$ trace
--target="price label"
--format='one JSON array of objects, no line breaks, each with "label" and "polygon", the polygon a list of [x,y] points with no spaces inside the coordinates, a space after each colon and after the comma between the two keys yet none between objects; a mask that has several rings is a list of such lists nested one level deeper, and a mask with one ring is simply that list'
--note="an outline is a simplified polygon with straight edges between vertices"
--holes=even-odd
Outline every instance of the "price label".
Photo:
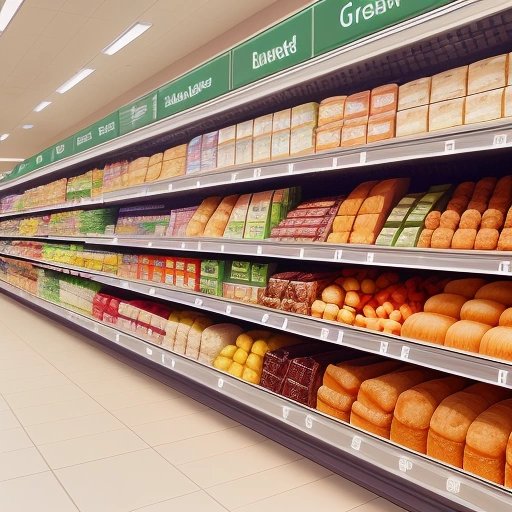
[{"label": "price label", "polygon": [[267,323],[269,319],[269,314],[265,313],[262,317],[262,318],[261,322],[263,323]]},{"label": "price label", "polygon": [[186,244],[185,242],[181,242],[181,249],[185,249],[186,248]]},{"label": "price label", "polygon": [[145,350],[147,355],[151,356],[153,354],[153,350],[151,348],[147,347],[146,348]]},{"label": "price label", "polygon": [[119,238],[115,237],[112,239],[112,243],[114,244],[118,244],[118,239]]},{"label": "price label", "polygon": [[446,484],[446,490],[449,492],[453,494],[459,494],[461,489],[461,484],[460,480],[453,478],[448,478]]},{"label": "price label", "polygon": [[225,314],[226,313],[228,315],[230,315],[232,310],[232,306],[231,305],[227,305],[226,308]]},{"label": "price label", "polygon": [[387,354],[388,350],[389,343],[386,341],[381,341],[380,344],[379,352],[382,354]]},{"label": "price label", "polygon": [[501,273],[510,273],[511,271],[511,262],[509,261],[502,261],[499,263],[498,270]]},{"label": "price label", "polygon": [[294,172],[294,163],[289,163],[288,166],[288,173],[291,174]]},{"label": "price label", "polygon": [[120,341],[120,335],[121,334],[117,333],[115,335],[115,341],[118,342]]},{"label": "price label", "polygon": [[368,253],[367,254],[367,262],[369,263],[373,263],[374,261],[374,253],[370,252]]},{"label": "price label", "polygon": [[198,242],[197,245],[197,250],[200,251],[202,250],[202,246],[201,242]]},{"label": "price label", "polygon": [[313,424],[314,420],[313,416],[312,416],[308,414],[305,418],[305,425],[308,429],[312,429],[313,428]]},{"label": "price label", "polygon": [[231,174],[231,181],[232,183],[237,181],[238,176],[238,172],[237,174],[236,172]]},{"label": "price label", "polygon": [[299,253],[299,259],[303,259],[305,254],[304,248],[300,248]]},{"label": "price label", "polygon": [[409,357],[410,351],[410,347],[406,346],[402,346],[401,353],[401,358],[405,360],[407,360]]},{"label": "price label", "polygon": [[283,419],[287,419],[289,416],[290,412],[290,408],[286,406],[283,406],[282,411],[282,415]]},{"label": "price label", "polygon": [[322,340],[326,340],[328,338],[329,334],[329,330],[326,328],[322,328],[320,333],[320,337]]},{"label": "price label", "polygon": [[330,165],[334,168],[338,166],[338,157],[333,157],[332,164]]},{"label": "price label", "polygon": [[497,380],[498,384],[503,385],[507,384],[508,372],[508,371],[500,369],[498,373],[498,378]]},{"label": "price label", "polygon": [[223,244],[221,244],[220,248],[220,252],[224,252],[225,250],[225,245]]},{"label": "price label", "polygon": [[351,448],[355,450],[355,451],[359,451],[361,447],[362,439],[358,436],[354,436],[352,439],[351,444]]},{"label": "price label", "polygon": [[196,183],[196,188],[200,188],[201,187],[201,183],[200,180],[197,180]]},{"label": "price label", "polygon": [[217,384],[218,388],[223,388],[224,384],[224,380],[221,378],[219,378]]},{"label": "price label", "polygon": [[337,340],[338,344],[342,344],[343,340],[344,331],[343,330],[339,330],[338,332],[338,336]]},{"label": "price label", "polygon": [[94,325],[93,327],[93,331],[96,333],[100,332],[99,331],[99,329],[98,325]]},{"label": "price label", "polygon": [[173,370],[175,368],[176,364],[176,363],[175,359],[171,358],[170,361],[170,366]]},{"label": "price label", "polygon": [[151,295],[154,295],[155,293],[155,288],[151,287],[148,292],[150,296]]},{"label": "price label", "polygon": [[364,151],[360,153],[360,164],[365,164],[367,161],[367,152],[364,152]]},{"label": "price label", "polygon": [[341,261],[343,256],[343,250],[341,249],[337,249],[339,250],[335,250],[333,259],[336,261]]},{"label": "price label", "polygon": [[413,466],[413,465],[412,461],[407,458],[403,457],[400,457],[399,462],[399,469],[400,471],[405,473],[408,471],[412,470]]},{"label": "price label", "polygon": [[253,177],[255,178],[259,178],[261,175],[261,168],[255,168],[254,171]]},{"label": "price label", "polygon": [[153,241],[152,243],[151,241],[147,243],[147,247],[149,248],[153,246]]},{"label": "price label", "polygon": [[256,249],[256,251],[257,255],[261,255],[262,253],[262,246],[258,245]]},{"label": "price label", "polygon": [[203,302],[203,300],[199,298],[196,298],[194,302],[195,306],[202,306]]},{"label": "price label", "polygon": [[166,362],[166,357],[165,353],[162,353],[161,356],[161,362],[164,366]]},{"label": "price label", "polygon": [[285,330],[287,327],[288,323],[288,319],[286,318],[284,318],[283,323],[281,329]]},{"label": "price label", "polygon": [[493,143],[494,146],[499,146],[506,145],[507,143],[507,134],[498,134],[494,136]]},{"label": "price label", "polygon": [[173,189],[173,183],[169,183],[168,186],[168,192],[171,192]]},{"label": "price label", "polygon": [[122,281],[121,284],[122,288],[127,289],[129,289],[129,283],[125,281]]},{"label": "price label", "polygon": [[445,153],[451,153],[455,151],[455,140],[448,140],[450,141],[445,141]]}]

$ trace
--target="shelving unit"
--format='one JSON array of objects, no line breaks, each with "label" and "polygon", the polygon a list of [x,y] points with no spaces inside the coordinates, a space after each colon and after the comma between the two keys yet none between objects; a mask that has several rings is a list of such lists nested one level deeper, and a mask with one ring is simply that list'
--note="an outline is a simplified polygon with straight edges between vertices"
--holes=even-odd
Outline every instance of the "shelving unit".
[{"label": "shelving unit", "polygon": [[[280,423],[290,430],[306,434],[314,448],[315,440],[326,444],[341,455],[340,462],[343,467],[343,456],[356,456],[358,461],[370,469],[376,466],[392,477],[404,482],[405,487],[412,483],[419,495],[435,493],[440,499],[430,511],[449,512],[455,504],[458,510],[488,510],[505,511],[510,503],[510,493],[502,488],[488,483],[445,465],[368,434],[354,427],[334,420],[313,409],[308,408],[270,392],[234,378],[229,375],[170,352],[90,318],[34,296],[4,282],[0,282],[0,289],[28,303],[52,314],[147,360],[170,373],[185,377],[189,381],[210,389],[216,389],[218,394],[251,409],[266,418]],[[370,474],[366,485],[376,485],[377,476]],[[399,500],[400,496],[392,496]]]},{"label": "shelving unit", "polygon": [[[435,72],[491,50],[510,51],[510,31],[512,27],[512,1],[478,0],[454,0],[432,11],[400,23],[231,92],[10,181],[0,182],[0,194],[12,193],[81,171],[99,162],[149,154],[189,140],[192,136],[283,107],[320,97],[331,92],[353,87],[352,81],[373,87],[365,62],[383,76],[418,78],[427,66]],[[422,512],[510,510],[512,492],[376,437],[310,409],[123,332],[1,282],[0,290],[143,358],[164,371],[187,379],[215,400],[229,399],[237,406],[262,417],[261,423],[273,421],[286,431],[283,438],[300,434],[312,457],[317,450],[320,463],[324,452],[314,449],[321,444],[333,452],[328,464],[351,475],[347,467],[365,466],[366,483],[406,505],[412,503]],[[508,155],[512,147],[512,119],[507,119],[460,128],[260,164],[245,165],[144,184],[72,204],[64,204],[0,214],[0,219],[40,213],[208,194],[222,190],[240,191],[247,187],[264,189],[291,180],[376,174],[395,163],[445,162],[471,155]],[[512,364],[417,341],[171,287],[115,277],[110,274],[5,254],[9,257],[33,262],[39,266],[73,274],[116,288],[331,343],[455,374],[512,389]],[[501,252],[387,248],[377,246],[289,243],[239,240],[110,236],[48,237],[4,235],[0,238],[79,242],[90,245],[194,253],[249,256],[259,258],[411,268],[512,277],[512,253]],[[433,62],[420,62],[424,51]]]}]

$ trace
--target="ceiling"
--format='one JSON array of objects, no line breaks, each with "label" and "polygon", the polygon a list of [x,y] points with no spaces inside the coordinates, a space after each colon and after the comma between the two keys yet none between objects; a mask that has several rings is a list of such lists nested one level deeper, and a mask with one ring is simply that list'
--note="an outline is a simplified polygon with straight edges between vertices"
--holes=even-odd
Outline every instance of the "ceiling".
[{"label": "ceiling", "polygon": [[[277,0],[26,0],[0,39],[0,134],[9,133],[9,138],[0,143],[0,158],[26,158],[56,142],[60,136],[73,127],[149,78],[225,33],[252,16],[273,4],[277,4]],[[154,25],[139,38],[113,56],[104,55],[100,51],[136,21],[150,22]],[[95,72],[75,87],[63,95],[56,93],[56,89],[83,67],[94,68]],[[32,111],[42,101],[53,101],[50,106],[38,113]],[[0,171],[12,168],[14,164],[0,161]],[[20,127],[24,124],[34,124],[34,129],[25,130]]]}]

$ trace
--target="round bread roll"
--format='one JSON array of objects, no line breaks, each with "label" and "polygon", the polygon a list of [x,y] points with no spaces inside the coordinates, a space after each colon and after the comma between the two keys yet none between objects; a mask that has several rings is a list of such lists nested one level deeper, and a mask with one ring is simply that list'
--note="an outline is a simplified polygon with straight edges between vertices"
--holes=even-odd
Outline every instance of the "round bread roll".
[{"label": "round bread roll", "polygon": [[430,230],[434,230],[438,228],[440,226],[441,212],[437,211],[431,211],[427,216],[425,219],[425,228]]},{"label": "round bread roll", "polygon": [[449,228],[444,228],[440,227],[435,230],[432,235],[431,244],[431,248],[444,249],[449,249],[451,246],[452,239],[454,235],[454,230]]},{"label": "round bread roll", "polygon": [[503,225],[504,221],[504,217],[502,212],[496,209],[487,209],[482,216],[481,227],[482,228],[500,229]]},{"label": "round bread roll", "polygon": [[474,248],[475,241],[477,233],[477,229],[467,229],[460,228],[455,232],[450,246],[454,249],[470,250]]},{"label": "round bread roll", "polygon": [[417,247],[420,248],[430,248],[431,246],[431,241],[434,230],[430,229],[423,229],[418,240]]},{"label": "round bread roll", "polygon": [[455,211],[451,210],[447,210],[441,215],[440,222],[440,227],[444,228],[448,228],[454,230],[456,230],[459,225],[460,219],[460,215]]},{"label": "round bread roll", "polygon": [[474,209],[468,209],[462,214],[461,219],[459,224],[459,228],[466,229],[473,229],[477,230],[480,226],[482,217],[479,211]]},{"label": "round bread roll", "polygon": [[485,228],[481,228],[478,232],[475,241],[474,249],[479,250],[494,250],[497,248],[499,237],[499,233],[497,229]]}]

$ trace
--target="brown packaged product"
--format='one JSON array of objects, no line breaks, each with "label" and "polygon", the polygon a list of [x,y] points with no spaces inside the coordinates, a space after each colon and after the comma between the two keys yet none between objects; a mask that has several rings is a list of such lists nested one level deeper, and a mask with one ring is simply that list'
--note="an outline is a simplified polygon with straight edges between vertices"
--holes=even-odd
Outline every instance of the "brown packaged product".
[{"label": "brown packaged product", "polygon": [[418,240],[417,247],[420,248],[430,248],[431,244],[431,240],[434,230],[430,229],[423,229]]},{"label": "brown packaged product", "polygon": [[301,273],[295,272],[290,272],[288,273],[283,273],[274,275],[270,278],[265,292],[265,296],[281,299],[284,298],[285,292],[291,280],[299,277]]},{"label": "brown packaged product", "polygon": [[404,391],[420,383],[435,377],[435,373],[430,370],[418,368],[410,368],[396,371],[385,375],[364,381],[361,386],[356,400],[352,407],[350,423],[367,431],[385,438],[389,438],[394,409],[400,394]]},{"label": "brown packaged product", "polygon": [[373,233],[380,232],[382,228],[385,221],[385,215],[381,213],[363,214],[359,213],[356,218],[353,227],[353,231],[363,233]]},{"label": "brown packaged product", "polygon": [[220,203],[222,198],[217,196],[213,196],[204,200],[195,212],[186,229],[186,236],[189,237],[202,236],[205,228],[208,222]]},{"label": "brown packaged product", "polygon": [[275,131],[272,133],[271,160],[287,157],[290,155],[290,131],[288,128],[287,130]]},{"label": "brown packaged product", "polygon": [[508,211],[505,219],[504,228],[512,228],[512,206]]},{"label": "brown packaged product", "polygon": [[179,158],[183,158],[186,157],[187,151],[187,144],[184,144],[170,148],[164,152],[163,157],[163,161],[171,160]]},{"label": "brown packaged product", "polygon": [[329,351],[324,353],[297,358],[291,361],[286,374],[282,390],[282,395],[304,405],[315,408],[317,404],[317,394],[322,382],[323,373],[328,364],[334,361],[345,360],[355,356],[355,352],[344,349],[328,349]]},{"label": "brown packaged product", "polygon": [[163,161],[160,175],[158,179],[162,180],[184,175],[186,171],[186,157],[181,157],[176,159],[166,160]]},{"label": "brown packaged product", "polygon": [[368,232],[354,231],[350,233],[349,243],[353,244],[368,245],[373,245],[380,231],[378,232]]},{"label": "brown packaged product", "polygon": [[278,131],[285,130],[289,130],[291,127],[291,109],[284,109],[284,110],[273,113],[273,118],[272,131],[273,133]]},{"label": "brown packaged product", "polygon": [[371,115],[368,120],[367,137],[367,143],[370,143],[390,139],[395,137],[396,125],[396,111],[386,112],[379,114]]},{"label": "brown packaged product", "polygon": [[321,287],[320,283],[317,281],[303,282],[305,281],[295,281],[291,280],[289,284],[285,291],[284,299],[288,299],[294,302],[299,302],[303,303],[312,304],[316,298]]},{"label": "brown packaged product", "polygon": [[239,197],[238,195],[231,195],[223,198],[218,207],[208,221],[206,225],[202,236],[209,237],[222,237],[230,217],[232,211]]},{"label": "brown packaged product", "polygon": [[368,117],[360,117],[347,120],[345,120],[341,132],[341,147],[346,147],[358,145],[362,145],[367,143],[367,139]]},{"label": "brown packaged product", "polygon": [[429,230],[434,230],[440,227],[441,212],[437,211],[432,211],[426,216],[425,221],[425,228]]},{"label": "brown packaged product", "polygon": [[333,233],[344,232],[351,232],[356,216],[338,216],[334,218],[333,229]]},{"label": "brown packaged product", "polygon": [[486,211],[487,207],[487,202],[483,201],[476,200],[472,200],[468,203],[467,208],[469,210],[474,210],[478,211],[482,216],[485,211]]},{"label": "brown packaged product", "polygon": [[494,191],[496,187],[497,183],[497,179],[494,177],[484,177],[476,183],[473,195],[471,200],[483,201],[488,202]]},{"label": "brown packaged product", "polygon": [[495,90],[483,92],[478,94],[471,95],[466,98],[465,107],[464,124],[470,124],[500,119],[503,115],[503,107],[504,89],[495,89]]},{"label": "brown packaged product", "polygon": [[317,128],[316,133],[316,142],[315,149],[317,152],[320,151],[332,149],[340,147],[341,143],[341,136],[343,124],[343,121],[338,121],[333,123],[327,124],[321,127]]},{"label": "brown packaged product", "polygon": [[454,230],[449,228],[440,228],[442,227],[436,229],[432,235],[431,244],[431,248],[444,249],[448,249],[451,247],[451,243],[454,235]]},{"label": "brown packaged product", "polygon": [[410,180],[403,178],[397,178],[395,179],[390,179],[379,182],[373,187],[359,209],[358,216],[362,214],[374,214],[387,213],[396,202],[406,194]]},{"label": "brown packaged product", "polygon": [[140,157],[130,163],[128,167],[127,182],[127,186],[132,186],[140,184],[144,182],[148,167],[149,157]]},{"label": "brown packaged product", "polygon": [[505,87],[507,85],[508,57],[506,53],[501,55],[495,56],[475,62],[469,65],[468,74],[468,90],[467,94],[471,95]]},{"label": "brown packaged product", "polygon": [[448,228],[454,230],[458,228],[460,221],[460,215],[455,211],[449,210],[445,210],[447,211],[443,212],[440,218],[440,228]]},{"label": "brown packaged product", "polygon": [[477,230],[480,226],[482,216],[478,210],[470,209],[465,211],[462,215],[460,220],[459,227],[463,229],[473,229]]},{"label": "brown packaged product", "polygon": [[403,110],[430,104],[430,94],[432,77],[427,77],[425,78],[421,78],[411,82],[406,83],[399,87],[398,102],[398,110]]},{"label": "brown packaged product", "polygon": [[327,238],[327,242],[329,243],[342,244],[348,243],[350,235],[350,232],[341,232],[339,233],[330,233]]},{"label": "brown packaged product", "polygon": [[399,89],[397,84],[388,84],[374,88],[371,92],[370,107],[370,115],[376,115],[388,112],[394,112],[397,110],[398,100],[398,91]]},{"label": "brown packaged product", "polygon": [[498,209],[505,215],[510,207],[512,200],[512,176],[508,175],[503,177],[499,179],[496,185],[492,196],[489,202],[489,209]]},{"label": "brown packaged product", "polygon": [[420,453],[426,454],[428,433],[431,419],[438,405],[448,396],[463,389],[467,385],[467,381],[461,377],[452,376],[429,381],[417,385],[401,393],[397,401],[390,430],[390,440]]},{"label": "brown packaged product", "polygon": [[264,134],[253,139],[253,147],[252,152],[253,158],[253,162],[259,162],[270,161],[271,157],[271,144],[272,138],[271,134]]},{"label": "brown packaged product", "polygon": [[509,399],[496,403],[483,412],[476,418],[468,429],[464,454],[463,469],[498,484],[503,485],[505,480],[506,453],[508,440],[512,431],[512,400]]},{"label": "brown packaged product", "polygon": [[441,130],[463,125],[464,123],[464,112],[465,98],[456,98],[429,105],[429,131]]},{"label": "brown packaged product", "polygon": [[462,469],[467,432],[472,422],[484,411],[493,404],[510,396],[510,391],[504,388],[482,383],[477,383],[444,399],[436,409],[431,419],[427,441],[427,455]]},{"label": "brown packaged product", "polygon": [[150,157],[148,164],[147,172],[145,177],[145,181],[148,182],[157,180],[160,176],[162,168],[163,157],[163,153],[159,153]]},{"label": "brown packaged product", "polygon": [[469,199],[471,198],[474,192],[475,187],[476,183],[469,181],[465,182],[463,182],[458,185],[457,186],[454,191],[453,196],[454,197],[463,196]]},{"label": "brown packaged product", "polygon": [[451,69],[432,76],[432,81],[430,103],[436,103],[441,101],[464,97],[467,95],[467,86],[468,66],[462,66],[462,67]]},{"label": "brown packaged product", "polygon": [[352,360],[346,363],[332,364],[328,365],[323,376],[322,386],[318,390],[316,407],[320,411],[335,417],[345,422],[349,422],[352,405],[357,398],[357,394],[363,381],[385,374],[398,369],[401,363],[397,361],[382,361],[372,355],[358,359]]},{"label": "brown packaged product", "polygon": [[456,249],[466,250],[470,250],[474,248],[476,236],[477,236],[477,230],[469,228],[460,228],[455,231],[451,243],[451,248]]},{"label": "brown packaged product", "polygon": [[396,136],[398,137],[414,135],[426,133],[428,130],[428,118],[429,106],[425,105],[397,112],[396,127]]},{"label": "brown packaged product", "polygon": [[348,96],[345,102],[344,115],[345,120],[364,117],[368,117],[370,113],[370,97],[372,91],[368,90],[357,93]]},{"label": "brown packaged product", "polygon": [[253,130],[253,137],[255,138],[263,135],[267,135],[272,133],[272,126],[273,114],[267,114],[254,119]]},{"label": "brown packaged product", "polygon": [[[281,309],[281,299],[265,296],[263,296],[260,301],[259,303],[264,306],[267,307],[274,309]],[[224,295],[225,298],[226,294],[222,294]]]},{"label": "brown packaged product", "polygon": [[502,251],[512,251],[512,228],[504,228],[501,232],[498,243],[497,250]]},{"label": "brown packaged product", "polygon": [[343,120],[345,103],[347,96],[338,96],[334,97],[328,98],[322,101],[319,106],[318,121],[318,125],[319,127],[333,123],[338,122]]},{"label": "brown packaged product", "polygon": [[338,205],[342,198],[339,196],[333,196],[335,197],[330,197],[317,199],[303,202],[297,206],[297,210],[301,210],[313,208],[331,208]]},{"label": "brown packaged product", "polygon": [[499,233],[497,229],[485,228],[480,228],[476,236],[475,241],[474,249],[479,250],[494,250],[497,248],[499,237]]},{"label": "brown packaged product", "polygon": [[357,215],[361,206],[373,187],[376,185],[377,181],[369,181],[361,184],[356,187],[341,204],[338,212],[338,216],[347,215]]},{"label": "brown packaged product", "polygon": [[503,225],[505,219],[503,213],[499,210],[488,208],[482,216],[481,227],[483,228],[500,229]]}]

